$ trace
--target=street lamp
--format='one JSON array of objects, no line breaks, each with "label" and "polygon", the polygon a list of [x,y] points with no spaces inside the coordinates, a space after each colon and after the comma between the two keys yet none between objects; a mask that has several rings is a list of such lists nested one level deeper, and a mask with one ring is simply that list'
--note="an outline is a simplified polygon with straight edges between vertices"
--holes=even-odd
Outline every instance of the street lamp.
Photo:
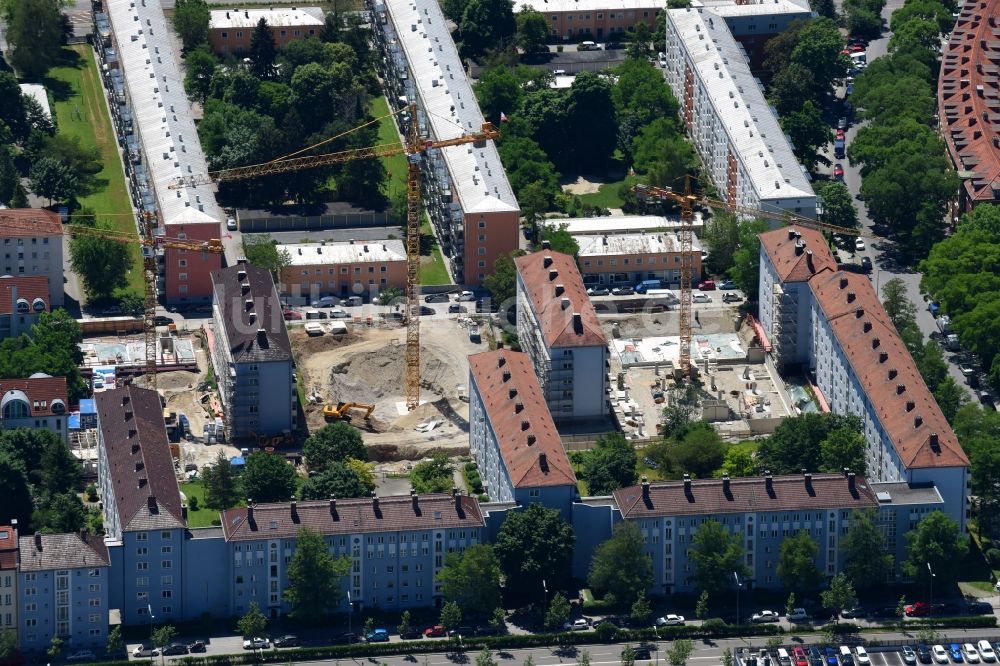
[{"label": "street lamp", "polygon": [[352,627],[353,603],[350,590],[347,591],[347,596],[349,604],[348,614],[349,624],[349,645],[353,644],[354,638]]},{"label": "street lamp", "polygon": [[658,656],[658,627],[654,621],[653,627],[655,639],[654,644],[654,652],[656,652],[656,662],[657,666],[658,666],[659,657]]},{"label": "street lamp", "polygon": [[741,582],[737,572],[733,570],[733,574],[736,585],[736,623],[737,625],[741,622],[740,613],[740,596]]},{"label": "street lamp", "polygon": [[932,615],[933,611],[933,581],[936,576],[932,569],[930,562],[927,562],[926,565],[928,571],[930,575],[928,615],[929,619]]},{"label": "street lamp", "polygon": [[547,587],[546,580],[544,579],[542,580],[543,592],[543,607],[542,611],[543,619],[543,623],[545,622],[547,610]]},{"label": "street lamp", "polygon": [[150,620],[149,619],[150,629],[150,659],[152,664],[154,662],[155,654],[155,646],[153,636],[153,626],[155,617],[153,613],[152,614],[151,604],[147,603],[147,608]]}]

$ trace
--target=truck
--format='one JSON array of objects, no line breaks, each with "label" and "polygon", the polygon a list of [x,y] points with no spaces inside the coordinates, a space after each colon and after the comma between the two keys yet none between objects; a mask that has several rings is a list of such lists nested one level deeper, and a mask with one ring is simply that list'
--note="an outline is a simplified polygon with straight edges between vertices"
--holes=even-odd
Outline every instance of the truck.
[{"label": "truck", "polygon": [[835,140],[834,151],[836,159],[843,159],[845,156],[845,141],[842,137]]}]

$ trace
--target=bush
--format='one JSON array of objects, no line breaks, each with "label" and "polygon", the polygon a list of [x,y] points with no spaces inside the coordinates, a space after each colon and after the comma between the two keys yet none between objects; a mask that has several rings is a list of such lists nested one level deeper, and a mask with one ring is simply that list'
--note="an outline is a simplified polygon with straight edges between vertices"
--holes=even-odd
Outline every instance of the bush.
[{"label": "bush", "polygon": [[198,496],[192,496],[188,498],[189,510],[194,511],[200,511]]},{"label": "bush", "polygon": [[469,461],[464,464],[464,468],[467,473],[470,473],[477,470],[477,466],[475,462]]},{"label": "bush", "polygon": [[[94,502],[98,501],[97,487],[93,484],[89,484],[85,490],[88,502]],[[995,551],[999,553],[1000,555],[1000,551]]]},{"label": "bush", "polygon": [[828,633],[839,634],[851,634],[858,633],[860,629],[859,625],[852,623],[830,623],[822,627],[821,631]]},{"label": "bush", "polygon": [[989,565],[994,569],[1000,568],[1000,549],[991,547],[985,553],[985,558]]}]

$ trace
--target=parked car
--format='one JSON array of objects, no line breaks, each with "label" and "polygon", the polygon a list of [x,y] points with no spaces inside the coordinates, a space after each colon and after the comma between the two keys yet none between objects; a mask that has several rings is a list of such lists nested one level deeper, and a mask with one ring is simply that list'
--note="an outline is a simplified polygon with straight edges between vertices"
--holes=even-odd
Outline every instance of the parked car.
[{"label": "parked car", "polygon": [[792,651],[792,655],[794,662],[794,666],[809,666],[808,658],[804,649],[799,646],[795,646]]},{"label": "parked car", "polygon": [[855,250],[859,252],[864,251],[866,248],[865,241],[860,237],[855,238]]},{"label": "parked car", "polygon": [[917,659],[922,664],[932,664],[933,659],[930,648],[925,644],[919,644],[916,649]]},{"label": "parked car", "polygon": [[935,301],[929,301],[927,306],[927,310],[935,317],[937,316],[940,308],[938,303]]},{"label": "parked car", "polygon": [[438,294],[431,294],[427,295],[424,299],[425,303],[446,303],[450,301],[449,295],[445,293],[440,293]]},{"label": "parked car", "polygon": [[585,618],[579,618],[570,622],[566,622],[563,626],[563,629],[567,631],[584,631],[590,629],[590,624]]},{"label": "parked car", "polygon": [[862,607],[853,607],[851,608],[842,610],[840,614],[842,618],[847,619],[857,619],[865,617],[867,611]]},{"label": "parked car", "polygon": [[722,295],[722,302],[724,303],[739,302],[743,300],[743,297],[736,293],[729,292]]},{"label": "parked car", "polygon": [[685,621],[684,616],[675,614],[667,614],[667,615],[657,618],[655,622],[656,626],[675,626],[684,625]]},{"label": "parked car", "polygon": [[154,326],[167,326],[174,323],[173,319],[162,315],[156,315],[154,318]]},{"label": "parked car", "polygon": [[251,650],[256,649],[265,649],[270,648],[270,642],[268,638],[254,637],[256,638],[246,639],[243,642],[243,649]]},{"label": "parked car", "polygon": [[274,639],[273,643],[276,648],[299,647],[301,646],[301,641],[296,635],[286,635],[281,637]]},{"label": "parked car", "polygon": [[460,302],[471,302],[476,300],[474,293],[471,291],[465,290],[460,292],[457,299]]},{"label": "parked car", "polygon": [[[643,646],[639,646],[632,649],[633,654],[633,658],[635,661],[646,660],[651,660],[652,657],[650,648]],[[622,654],[623,660],[627,656],[624,650]]]},{"label": "parked car", "polygon": [[595,286],[587,289],[587,294],[590,296],[603,296],[608,295],[611,293],[610,289],[604,286]]},{"label": "parked car", "polygon": [[227,230],[232,231],[237,229],[237,223],[234,217],[227,217]]},{"label": "parked car", "polygon": [[939,644],[936,644],[931,648],[934,661],[938,664],[949,664],[948,653],[943,646]]},{"label": "parked car", "polygon": [[930,615],[931,611],[931,606],[926,602],[915,602],[917,603],[906,605],[904,609],[905,614],[910,617],[922,617]]},{"label": "parked car", "polygon": [[857,664],[860,666],[871,666],[871,660],[865,648],[859,645],[855,647],[855,652]]},{"label": "parked car", "polygon": [[445,637],[447,633],[444,627],[440,625],[434,625],[434,626],[426,628],[423,633],[424,637],[431,638]]},{"label": "parked car", "polygon": [[436,314],[436,311],[432,308],[422,305],[418,306],[414,306],[411,310],[411,314],[416,315],[423,316],[427,316]]},{"label": "parked car", "polygon": [[419,630],[415,629],[411,629],[410,631],[400,634],[400,640],[411,640],[420,639],[424,636]]},{"label": "parked car", "polygon": [[980,663],[980,658],[979,653],[975,646],[971,643],[966,643],[962,645],[962,652],[967,663]]},{"label": "parked car", "polygon": [[716,284],[714,280],[705,280],[698,285],[698,289],[701,291],[709,291],[716,290]]},{"label": "parked car", "polygon": [[136,658],[151,658],[159,655],[159,651],[154,647],[144,644],[140,644],[132,651],[132,656]]},{"label": "parked car", "polygon": [[499,304],[494,302],[490,297],[476,300],[476,313],[495,313],[499,312]]},{"label": "parked car", "polygon": [[291,310],[287,310],[283,312],[283,317],[285,321],[301,320],[303,319],[303,315],[297,311]]},{"label": "parked car", "polygon": [[846,117],[839,117],[837,125],[837,129],[842,129],[846,130],[848,126],[848,121]]},{"label": "parked car", "polygon": [[697,293],[692,296],[692,301],[698,303],[707,303],[712,301],[711,297],[704,293]]},{"label": "parked car", "polygon": [[835,180],[842,182],[844,178],[844,169],[840,163],[836,163],[834,166],[833,175]]},{"label": "parked car", "polygon": [[824,662],[822,654],[818,647],[813,646],[809,648],[808,652],[809,666],[824,666]]},{"label": "parked car", "polygon": [[389,634],[387,630],[383,628],[376,628],[365,636],[366,642],[389,642]]},{"label": "parked car", "polygon": [[631,295],[635,294],[635,291],[633,287],[628,285],[616,287],[611,289],[611,293],[618,296]]},{"label": "parked car", "polygon": [[954,662],[959,663],[964,663],[964,659],[960,644],[955,643],[951,643],[948,648],[949,655]]},{"label": "parked car", "polygon": [[201,640],[197,640],[188,645],[188,649],[190,653],[205,653],[207,649],[206,643]]},{"label": "parked car", "polygon": [[903,645],[900,650],[901,657],[904,663],[908,666],[914,666],[917,661],[917,655],[911,647]]},{"label": "parked car", "polygon": [[982,661],[988,663],[995,663],[997,660],[996,652],[988,640],[981,640],[976,644]]},{"label": "parked car", "polygon": [[775,612],[770,610],[765,610],[755,613],[751,618],[751,623],[765,623],[778,622],[780,619],[779,615]]},{"label": "parked car", "polygon": [[863,271],[867,273],[871,273],[873,269],[873,266],[871,258],[867,256],[863,256],[861,262],[861,266]]},{"label": "parked car", "polygon": [[324,308],[333,307],[339,304],[339,299],[333,296],[324,296],[311,302],[311,307],[316,308]]},{"label": "parked car", "polygon": [[839,666],[839,664],[836,652],[833,647],[826,647],[824,651],[826,666]]},{"label": "parked car", "polygon": [[87,662],[96,661],[96,655],[90,650],[79,650],[66,657],[67,661],[74,662]]},{"label": "parked car", "polygon": [[349,318],[352,316],[345,311],[341,309],[335,309],[330,311],[329,316],[332,319],[344,319]]},{"label": "parked car", "polygon": [[162,649],[162,654],[166,656],[170,656],[183,655],[188,653],[188,649],[187,645],[179,643],[171,643]]},{"label": "parked car", "polygon": [[467,313],[467,308],[464,306],[457,303],[451,303],[448,308],[448,313],[450,314],[463,313]]},{"label": "parked car", "polygon": [[972,376],[976,374],[976,369],[967,363],[960,363],[958,368],[962,375],[967,379]]},{"label": "parked car", "polygon": [[717,288],[720,290],[734,290],[738,288],[734,281],[728,279],[718,283]]},{"label": "parked car", "polygon": [[791,622],[798,622],[805,621],[809,619],[809,615],[804,608],[793,608],[791,613],[786,614],[786,619]]},{"label": "parked car", "polygon": [[[994,611],[992,604],[984,601],[975,601],[973,602],[969,602],[966,608],[967,614],[977,615],[992,614]],[[980,647],[980,653],[983,657],[983,651]]]}]

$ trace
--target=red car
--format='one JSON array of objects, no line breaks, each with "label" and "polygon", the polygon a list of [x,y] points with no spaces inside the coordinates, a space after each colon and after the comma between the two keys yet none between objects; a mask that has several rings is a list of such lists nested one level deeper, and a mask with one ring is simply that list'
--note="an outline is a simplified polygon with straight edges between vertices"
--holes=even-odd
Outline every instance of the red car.
[{"label": "red car", "polygon": [[805,650],[801,647],[797,646],[793,648],[793,655],[795,662],[795,666],[809,666],[808,659]]},{"label": "red car", "polygon": [[698,286],[699,291],[709,291],[716,290],[716,283],[712,280],[708,280],[701,282]]},{"label": "red car", "polygon": [[833,171],[834,179],[842,182],[844,177],[844,171],[840,163],[835,163]]},{"label": "red car", "polygon": [[837,129],[836,132],[836,139],[845,139],[845,130],[843,129]]},{"label": "red car", "polygon": [[856,53],[865,51],[865,47],[861,44],[853,44],[848,47],[848,50],[852,53]]},{"label": "red car", "polygon": [[906,615],[912,617],[920,617],[929,616],[931,609],[931,605],[926,602],[917,602],[917,603],[905,606],[904,610]]},{"label": "red car", "polygon": [[293,320],[299,320],[303,319],[302,314],[296,311],[291,310],[287,310],[283,312],[284,320],[288,321]]},{"label": "red car", "polygon": [[425,637],[429,638],[442,637],[446,637],[446,631],[444,627],[440,625],[436,625],[431,627],[426,628],[423,633]]}]

